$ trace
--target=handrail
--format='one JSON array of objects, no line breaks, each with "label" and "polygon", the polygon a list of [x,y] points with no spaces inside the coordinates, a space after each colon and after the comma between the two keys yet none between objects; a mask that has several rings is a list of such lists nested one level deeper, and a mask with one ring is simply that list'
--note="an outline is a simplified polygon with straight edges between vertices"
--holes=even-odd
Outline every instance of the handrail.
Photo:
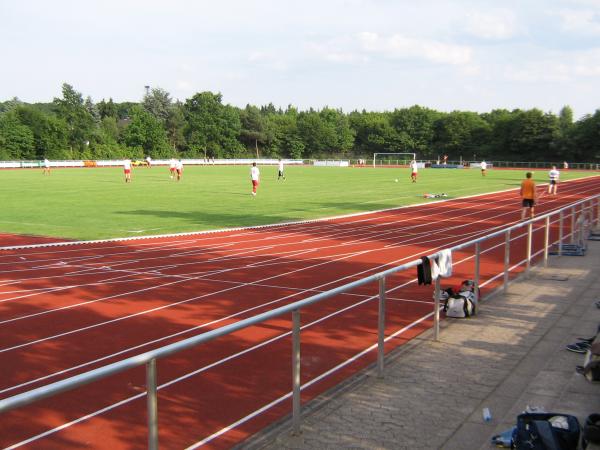
[{"label": "handrail", "polygon": [[[149,395],[148,404],[156,411],[155,361],[181,351],[291,312],[294,316],[294,331],[299,334],[299,311],[305,307],[372,282],[379,281],[380,314],[384,310],[385,294],[385,280],[387,276],[415,267],[423,262],[417,259],[338,287],[248,318],[153,350],[40,387],[0,400],[0,414],[93,382],[114,374],[146,364],[148,381],[154,380],[154,389],[148,389]],[[560,242],[562,246],[562,233],[563,211],[571,210],[573,226],[576,208],[585,204],[597,200],[597,221],[600,222],[600,193],[555,210],[457,245],[448,249],[452,251],[460,250],[470,246],[476,245],[476,269],[475,284],[477,289],[479,282],[479,265],[480,243],[502,235],[507,236],[507,245],[512,231],[524,227],[528,227],[529,240],[531,238],[532,224],[544,219],[548,228],[550,217],[560,215]],[[439,332],[439,277],[435,285],[435,340]],[[157,435],[154,422],[149,431],[150,439],[148,448],[157,448]],[[379,326],[380,330],[380,359],[378,363],[380,373],[383,369],[383,354],[381,328],[385,324],[380,316]],[[294,397],[295,402],[299,402],[299,386],[294,382],[297,393]],[[441,249],[427,256],[432,259],[440,255]],[[295,416],[294,428],[299,427],[299,418]],[[505,283],[508,283],[505,253]],[[528,268],[531,257],[531,248],[528,248]],[[293,352],[295,358],[299,358],[299,350]],[[573,235],[577,230],[572,226],[570,231]],[[594,207],[591,203],[592,218]],[[153,391],[153,400],[149,397]],[[298,413],[294,407],[294,414]],[[545,245],[549,244],[546,238]]]}]

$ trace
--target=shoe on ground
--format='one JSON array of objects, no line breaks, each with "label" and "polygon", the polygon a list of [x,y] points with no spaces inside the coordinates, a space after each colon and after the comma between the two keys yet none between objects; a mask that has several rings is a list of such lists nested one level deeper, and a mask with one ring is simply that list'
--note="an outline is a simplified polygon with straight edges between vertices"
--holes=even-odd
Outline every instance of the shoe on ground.
[{"label": "shoe on ground", "polygon": [[576,344],[571,344],[566,346],[566,349],[573,352],[578,353],[586,353],[586,352],[591,346],[590,344],[582,343],[578,343]]}]

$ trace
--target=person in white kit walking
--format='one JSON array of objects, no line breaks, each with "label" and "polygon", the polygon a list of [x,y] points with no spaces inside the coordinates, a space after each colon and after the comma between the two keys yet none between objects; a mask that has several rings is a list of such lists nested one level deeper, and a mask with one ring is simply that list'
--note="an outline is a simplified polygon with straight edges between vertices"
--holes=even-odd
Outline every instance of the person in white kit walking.
[{"label": "person in white kit walking", "polygon": [[410,164],[411,172],[411,178],[413,183],[417,182],[418,170],[418,166],[416,160],[412,160]]},{"label": "person in white kit walking", "polygon": [[484,176],[486,175],[487,167],[487,163],[484,161],[483,160],[480,164],[481,172],[482,176]]},{"label": "person in white kit walking", "polygon": [[557,166],[552,166],[551,172],[550,170],[549,173],[549,178],[548,193],[556,195],[557,193],[557,185],[559,180],[560,174],[556,167]]},{"label": "person in white kit walking", "polygon": [[281,179],[282,177],[284,181],[286,179],[284,173],[284,165],[282,160],[280,159],[279,158],[278,169],[278,176],[277,180]]},{"label": "person in white kit walking", "polygon": [[259,169],[256,165],[256,162],[253,162],[250,172],[252,184],[252,196],[256,196],[257,190],[259,184],[260,178],[260,173]]},{"label": "person in white kit walking", "polygon": [[132,164],[130,159],[125,159],[123,162],[123,166],[125,178],[125,182],[127,183],[131,182],[131,168]]}]

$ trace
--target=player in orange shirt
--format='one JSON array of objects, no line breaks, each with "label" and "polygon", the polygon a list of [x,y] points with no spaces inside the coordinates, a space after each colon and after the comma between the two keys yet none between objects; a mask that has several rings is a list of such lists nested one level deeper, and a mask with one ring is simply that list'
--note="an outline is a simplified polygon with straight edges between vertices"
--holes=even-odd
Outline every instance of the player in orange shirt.
[{"label": "player in orange shirt", "polygon": [[529,208],[530,214],[530,218],[533,218],[535,213],[535,205],[537,197],[535,184],[532,178],[532,173],[527,171],[526,175],[526,179],[522,181],[520,190],[520,194],[522,198],[522,211],[521,220],[524,220],[525,218],[527,208]]}]

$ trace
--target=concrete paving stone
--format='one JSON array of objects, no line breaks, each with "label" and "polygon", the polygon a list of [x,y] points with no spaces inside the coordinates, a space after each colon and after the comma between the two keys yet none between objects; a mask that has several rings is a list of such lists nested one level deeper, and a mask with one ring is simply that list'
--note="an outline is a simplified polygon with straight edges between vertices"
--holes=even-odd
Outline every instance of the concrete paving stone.
[{"label": "concrete paving stone", "polygon": [[480,423],[475,423],[469,422],[463,424],[450,438],[443,443],[443,450],[462,450],[472,448],[479,448],[482,444],[488,440],[488,436],[493,433],[494,429],[493,424],[484,422]]},{"label": "concrete paving stone", "polygon": [[538,372],[528,385],[525,393],[530,394],[553,395],[558,390],[562,390],[566,389],[569,382],[571,381],[572,377],[571,373],[567,372],[544,370],[539,372]]}]

